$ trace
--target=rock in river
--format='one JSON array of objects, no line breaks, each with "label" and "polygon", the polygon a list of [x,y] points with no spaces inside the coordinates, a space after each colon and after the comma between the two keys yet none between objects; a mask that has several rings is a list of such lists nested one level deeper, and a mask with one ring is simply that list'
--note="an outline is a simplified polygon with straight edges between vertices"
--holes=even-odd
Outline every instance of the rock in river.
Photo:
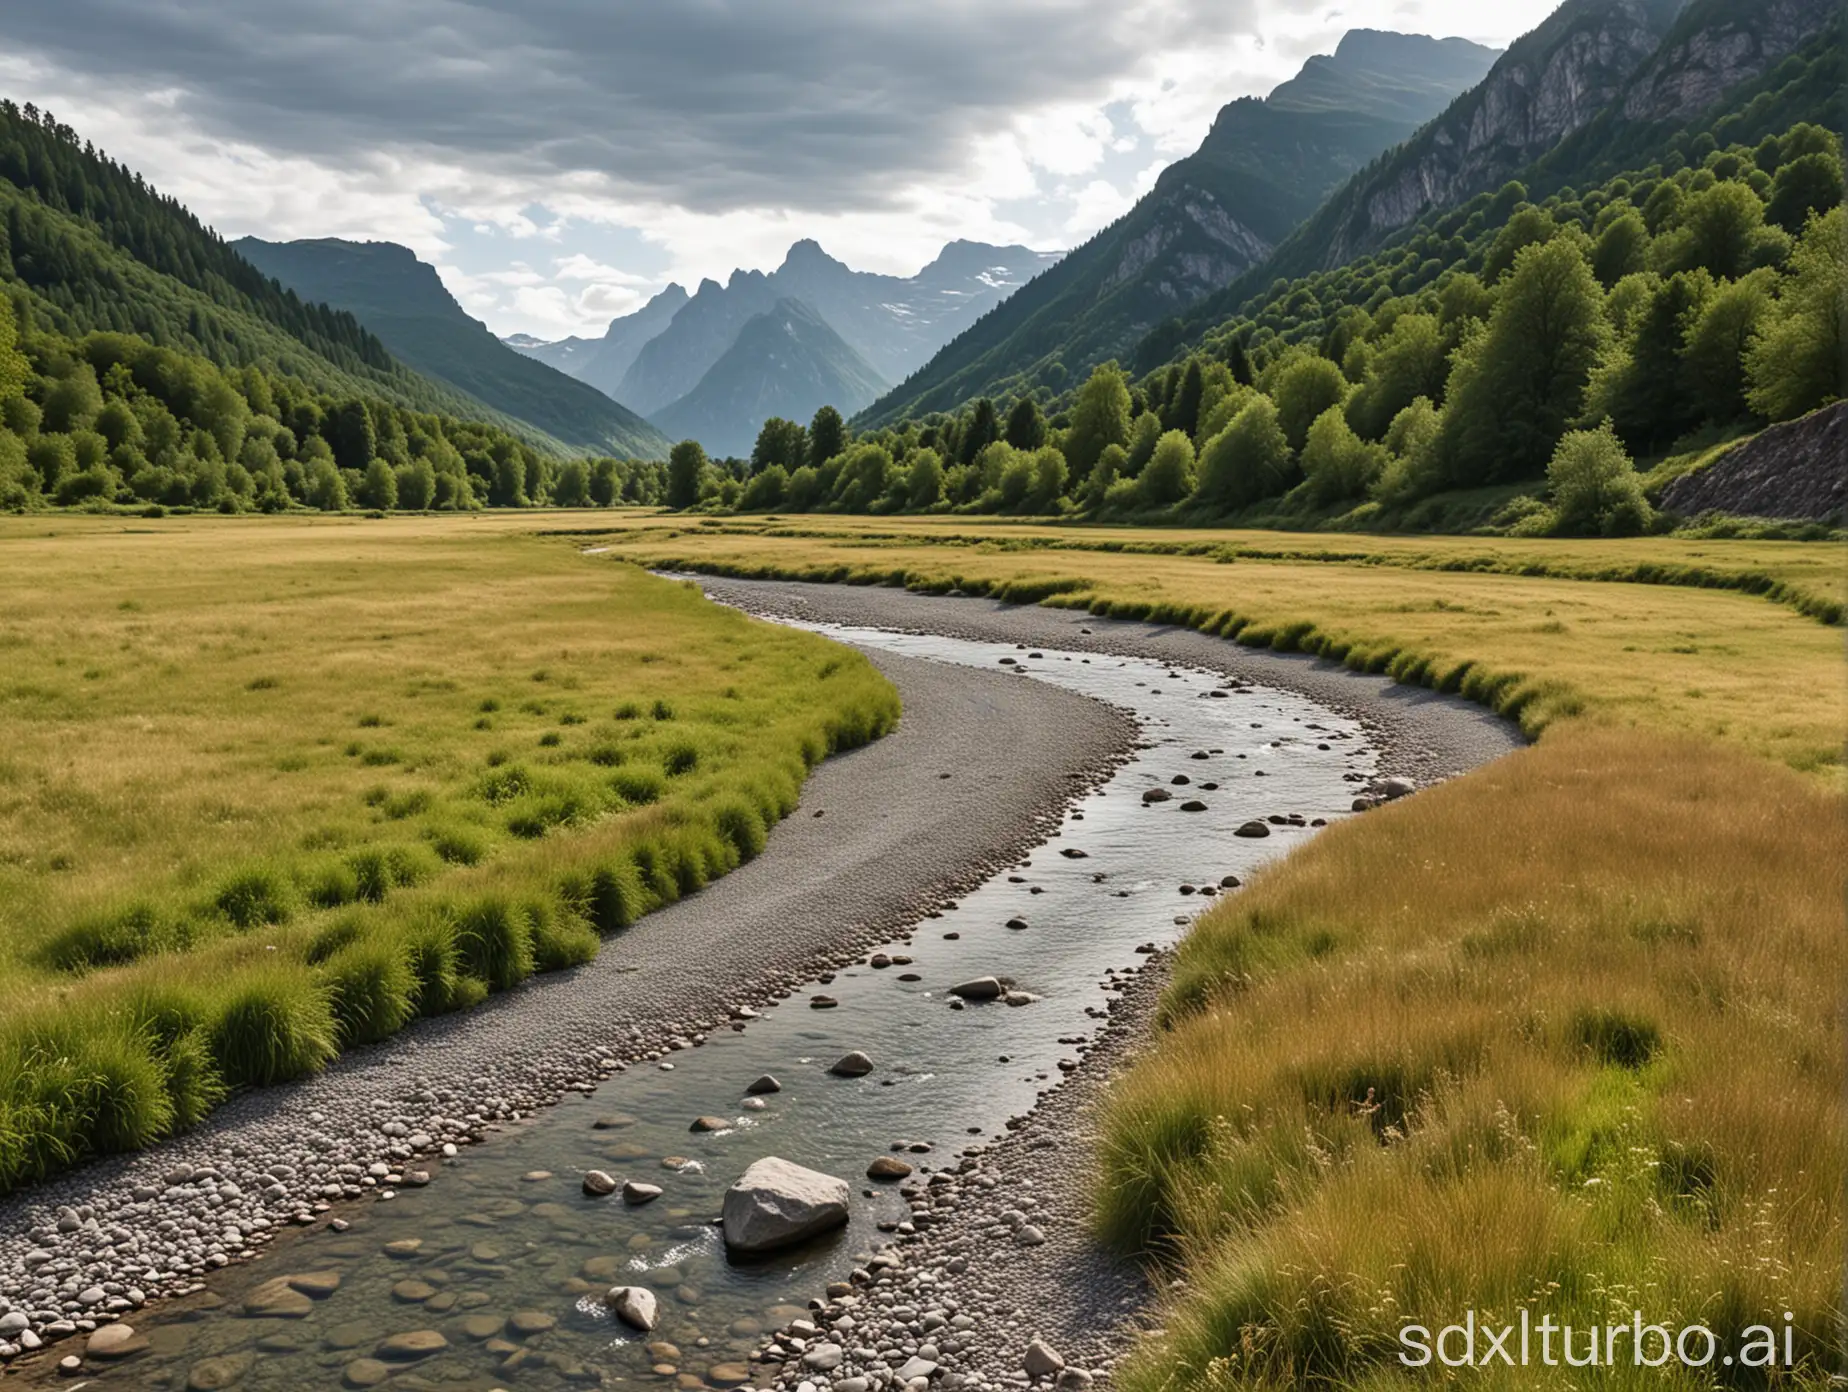
[{"label": "rock in river", "polygon": [[722,1213],[724,1237],[729,1249],[745,1253],[770,1251],[847,1223],[850,1191],[847,1181],[793,1164],[778,1157],[766,1157],[753,1163],[725,1194]]},{"label": "rock in river", "polygon": [[1269,826],[1261,820],[1249,820],[1234,831],[1236,836],[1247,838],[1261,838],[1271,835]]},{"label": "rock in river", "polygon": [[880,1156],[871,1162],[866,1172],[868,1178],[877,1180],[898,1179],[904,1178],[913,1173],[913,1167],[908,1163],[890,1156]]},{"label": "rock in river", "polygon": [[834,1075],[844,1077],[862,1077],[872,1072],[875,1065],[869,1056],[861,1051],[853,1051],[844,1056],[833,1064],[828,1071]]},{"label": "rock in river", "polygon": [[747,1095],[759,1095],[779,1093],[782,1089],[780,1082],[772,1075],[766,1074],[759,1077],[749,1084],[745,1090]]},{"label": "rock in river", "polygon": [[395,1334],[380,1342],[376,1350],[376,1356],[380,1359],[392,1361],[410,1361],[423,1358],[442,1351],[448,1347],[448,1341],[440,1332],[430,1329],[424,1329]]},{"label": "rock in river", "polygon": [[625,1182],[622,1187],[622,1197],[625,1202],[632,1205],[641,1205],[660,1197],[664,1191],[661,1186],[631,1180]]},{"label": "rock in river", "polygon": [[727,1119],[709,1115],[705,1115],[696,1118],[688,1130],[693,1132],[708,1133],[728,1129],[731,1124]]},{"label": "rock in river", "polygon": [[617,1183],[613,1176],[602,1170],[594,1169],[585,1172],[582,1181],[583,1192],[587,1195],[595,1197],[607,1196],[616,1190]]},{"label": "rock in river", "polygon": [[637,1286],[617,1286],[610,1289],[605,1298],[615,1315],[625,1323],[642,1332],[650,1332],[655,1328],[658,1308],[655,1295],[648,1288]]},{"label": "rock in river", "polygon": [[85,1357],[107,1360],[124,1358],[148,1348],[148,1341],[127,1324],[116,1323],[102,1326],[89,1335],[85,1349]]},{"label": "rock in river", "polygon": [[1005,989],[996,977],[982,977],[961,983],[950,988],[951,994],[967,1000],[986,1001],[998,999],[1005,993]]}]

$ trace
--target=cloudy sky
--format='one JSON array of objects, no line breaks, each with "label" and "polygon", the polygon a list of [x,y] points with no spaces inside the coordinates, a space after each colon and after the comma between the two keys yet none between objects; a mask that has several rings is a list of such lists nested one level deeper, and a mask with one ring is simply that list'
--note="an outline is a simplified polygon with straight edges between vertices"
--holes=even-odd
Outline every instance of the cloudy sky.
[{"label": "cloudy sky", "polygon": [[954,237],[1055,249],[1070,247],[1126,209],[1166,163],[1193,150],[1226,100],[1265,92],[1354,26],[1453,35],[1501,46],[1539,21],[1557,0],[1153,0],[7,0],[0,7],[0,93],[47,108],[230,236],[374,238],[404,242],[438,267],[451,290],[498,333],[592,334],[672,280],[724,279],[734,267],[774,268],[791,242],[809,236],[855,268],[910,275]]}]

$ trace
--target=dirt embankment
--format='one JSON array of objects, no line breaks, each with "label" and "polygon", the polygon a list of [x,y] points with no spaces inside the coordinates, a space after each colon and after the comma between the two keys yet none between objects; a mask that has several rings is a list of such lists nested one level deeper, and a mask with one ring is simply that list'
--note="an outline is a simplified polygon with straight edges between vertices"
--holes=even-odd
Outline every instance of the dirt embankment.
[{"label": "dirt embankment", "polygon": [[1721,456],[1708,467],[1669,483],[1660,500],[1665,510],[1691,517],[1712,510],[1734,515],[1809,521],[1848,521],[1848,402],[1839,402],[1794,421],[1773,426]]}]

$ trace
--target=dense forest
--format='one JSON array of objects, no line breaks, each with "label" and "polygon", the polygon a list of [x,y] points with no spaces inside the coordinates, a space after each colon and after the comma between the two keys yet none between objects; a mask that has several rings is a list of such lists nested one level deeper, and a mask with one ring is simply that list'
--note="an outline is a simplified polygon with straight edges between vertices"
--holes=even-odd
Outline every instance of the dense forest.
[{"label": "dense forest", "polygon": [[494,425],[423,412],[375,397],[337,397],[257,366],[230,367],[129,334],[97,331],[76,340],[52,333],[17,334],[10,300],[0,295],[0,507],[21,509],[45,504],[276,511],[291,508],[440,509],[656,502],[664,491],[663,465],[611,459],[561,461]]},{"label": "dense forest", "polygon": [[1487,489],[1497,526],[1517,531],[1639,531],[1654,525],[1635,459],[1690,463],[1715,444],[1839,399],[1848,340],[1841,142],[1822,126],[1801,123],[1748,147],[1701,136],[1659,162],[1580,192],[1566,187],[1535,203],[1518,181],[1427,219],[1405,240],[1344,267],[1276,283],[1206,334],[1195,351],[1135,378],[1110,362],[1061,399],[990,400],[851,438],[827,409],[810,425],[768,421],[748,463],[714,466],[684,445],[669,464],[669,503],[749,510],[876,512],[949,511],[1185,520],[1248,519],[1432,525],[1442,520],[1425,500]]}]

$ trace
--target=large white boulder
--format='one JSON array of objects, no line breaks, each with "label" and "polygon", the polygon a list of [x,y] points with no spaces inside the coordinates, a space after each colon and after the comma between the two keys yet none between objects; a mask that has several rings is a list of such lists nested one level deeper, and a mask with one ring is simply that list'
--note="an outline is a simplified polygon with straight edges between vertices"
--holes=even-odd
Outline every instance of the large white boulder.
[{"label": "large white boulder", "polygon": [[777,1157],[766,1157],[751,1164],[725,1195],[722,1213],[724,1238],[729,1249],[743,1253],[765,1252],[795,1243],[847,1223],[850,1188],[845,1180],[808,1169]]}]

